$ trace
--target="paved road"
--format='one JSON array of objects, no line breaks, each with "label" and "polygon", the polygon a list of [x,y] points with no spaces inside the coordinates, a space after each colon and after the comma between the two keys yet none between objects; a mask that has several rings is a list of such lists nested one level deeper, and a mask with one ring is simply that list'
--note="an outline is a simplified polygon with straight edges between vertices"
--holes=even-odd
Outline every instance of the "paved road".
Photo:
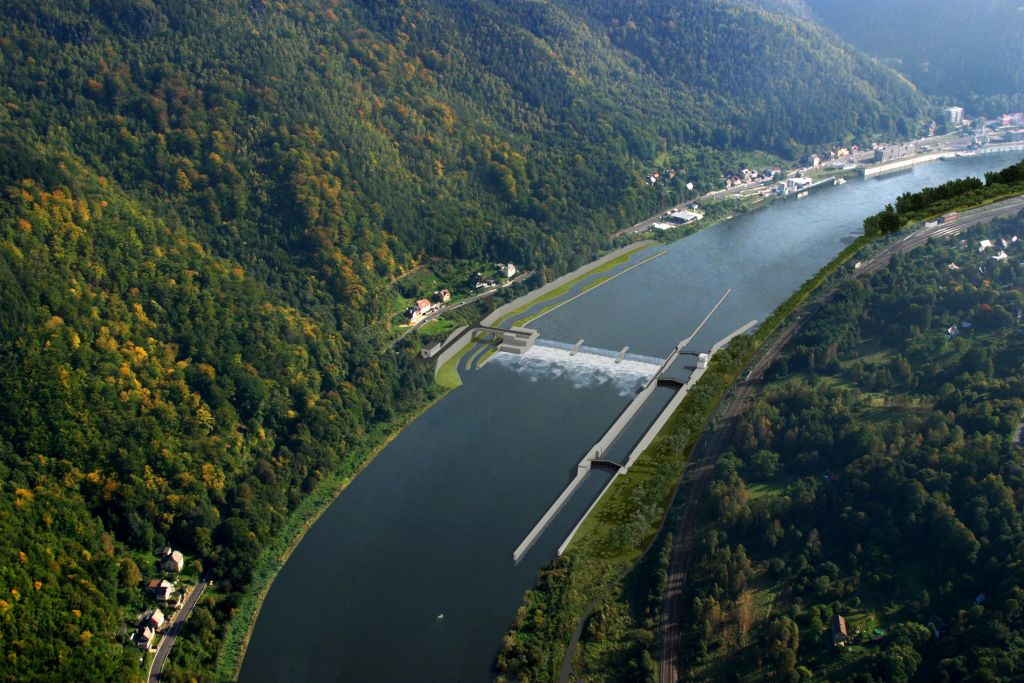
[{"label": "paved road", "polygon": [[717,199],[727,195],[736,194],[760,186],[763,181],[752,181],[752,182],[730,188],[717,190],[707,193],[693,200],[689,200],[659,212],[640,222],[629,227],[618,231],[612,234],[612,238],[627,234],[645,232],[653,227],[654,223],[663,221],[665,215],[684,209],[694,202],[701,204],[707,201]]},{"label": "paved road", "polygon": [[201,577],[197,586],[192,591],[182,608],[175,613],[160,643],[156,654],[151,664],[147,679],[148,683],[158,683],[161,679],[162,673],[171,649],[182,626],[201,597],[208,584],[208,577]]},{"label": "paved road", "polygon": [[988,222],[996,218],[1017,214],[1024,210],[1024,196],[1016,196],[984,207],[963,212],[959,220],[929,228],[923,228],[911,233],[901,241],[894,243],[859,269],[857,275],[873,273],[887,266],[893,255],[900,253],[906,253],[935,237],[947,237],[956,235],[969,228],[979,224]]},{"label": "paved road", "polygon": [[503,285],[488,289],[481,293],[460,301],[443,306],[432,312],[415,325],[410,326],[399,335],[391,345],[396,347],[398,343],[413,331],[444,314],[450,312],[481,299],[492,296],[501,289],[523,281],[532,275],[534,271],[526,271],[521,273],[507,283]]},{"label": "paved road", "polygon": [[[678,679],[679,648],[687,578],[695,529],[695,519],[718,455],[726,449],[738,417],[754,396],[763,374],[800,327],[818,311],[823,304],[817,304],[788,326],[772,343],[763,354],[729,401],[719,409],[716,429],[695,452],[704,453],[701,458],[688,466],[684,474],[691,482],[684,510],[674,530],[673,545],[659,626],[659,683],[676,683]],[[922,228],[886,248],[857,270],[855,276],[876,272],[887,265],[894,254],[908,252],[934,238],[953,236],[972,226],[1004,216],[1020,213],[1024,207],[1024,196],[1017,196],[989,206],[964,212],[959,220],[929,228]]]}]

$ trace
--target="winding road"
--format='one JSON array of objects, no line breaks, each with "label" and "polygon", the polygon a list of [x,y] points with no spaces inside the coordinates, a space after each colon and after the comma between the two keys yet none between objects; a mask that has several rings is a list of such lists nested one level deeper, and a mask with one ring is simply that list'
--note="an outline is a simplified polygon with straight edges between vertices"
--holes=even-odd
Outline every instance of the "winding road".
[{"label": "winding road", "polygon": [[148,683],[158,683],[161,679],[163,670],[172,647],[181,628],[198,602],[208,585],[208,577],[200,577],[198,584],[191,592],[183,607],[175,613],[159,645],[155,656],[151,663],[147,678]]}]

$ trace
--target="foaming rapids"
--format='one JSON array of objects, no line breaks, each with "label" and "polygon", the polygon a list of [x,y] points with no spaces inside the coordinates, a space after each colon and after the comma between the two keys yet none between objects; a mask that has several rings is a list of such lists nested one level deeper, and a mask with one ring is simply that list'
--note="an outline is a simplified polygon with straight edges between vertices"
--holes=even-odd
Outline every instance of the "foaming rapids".
[{"label": "foaming rapids", "polygon": [[533,381],[564,378],[572,382],[574,387],[580,389],[611,385],[623,396],[631,395],[657,373],[662,359],[627,354],[621,363],[616,363],[617,353],[601,349],[583,347],[574,355],[570,355],[571,345],[541,339],[525,354],[496,353],[491,362],[498,363]]}]

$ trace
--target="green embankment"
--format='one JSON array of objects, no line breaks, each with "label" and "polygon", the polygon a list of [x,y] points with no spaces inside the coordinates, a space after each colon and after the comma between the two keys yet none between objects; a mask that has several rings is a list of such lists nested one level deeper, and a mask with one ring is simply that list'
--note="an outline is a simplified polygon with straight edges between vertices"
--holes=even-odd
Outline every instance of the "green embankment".
[{"label": "green embankment", "polygon": [[[526,312],[536,305],[562,296],[586,278],[605,273],[629,261],[635,253],[656,245],[652,243],[640,245],[613,259],[582,272],[568,281],[538,296],[526,295],[527,301],[503,316],[493,324],[500,326],[506,323],[511,319]],[[435,380],[439,385],[447,389],[453,389],[461,386],[462,381],[458,371],[458,367],[467,354],[478,346],[476,341],[471,341],[467,346],[437,369]],[[604,278],[597,278],[594,283],[589,283],[583,291],[588,291],[614,277],[611,275]],[[553,304],[529,318],[518,323],[523,324],[553,309],[557,304]],[[478,368],[494,351],[482,356],[477,362]],[[642,265],[645,261],[635,265]]]},{"label": "green embankment", "polygon": [[236,680],[254,627],[264,600],[279,571],[306,534],[337,497],[367,465],[411,423],[443,397],[445,392],[413,411],[381,424],[366,434],[366,438],[353,458],[359,463],[353,471],[332,473],[320,482],[311,494],[305,497],[291,513],[271,544],[262,550],[255,564],[249,589],[242,595],[232,619],[227,625],[217,660],[216,681]]},{"label": "green embankment", "polygon": [[[526,312],[538,304],[557,298],[566,294],[582,281],[591,276],[606,273],[627,262],[638,252],[656,245],[651,243],[641,245],[621,255],[598,266],[586,270],[562,285],[556,287],[536,298],[530,300],[503,316],[496,324],[500,325],[513,318]],[[597,285],[589,285],[589,289]]]},{"label": "green embankment", "polygon": [[[520,325],[524,325],[535,320],[572,301],[588,292],[637,268],[667,253],[666,249],[643,260],[616,273],[597,278],[585,284],[576,295],[562,301],[554,302],[542,308],[531,315],[518,321]],[[602,267],[593,272],[607,272],[608,267]]]},{"label": "green embankment", "polygon": [[[618,477],[584,522],[564,556],[541,572],[537,588],[528,592],[523,605],[498,657],[498,668],[516,676],[526,675],[533,679],[555,678],[570,634],[583,613],[581,606],[606,593],[628,575],[656,538],[669,512],[686,462],[705,424],[710,420],[723,396],[782,323],[846,263],[889,230],[877,230],[878,216],[865,219],[865,234],[847,247],[774,311],[754,334],[738,338],[713,359],[707,372],[688,394],[668,424],[625,477]],[[1013,194],[1013,183],[1024,168],[1022,163],[988,179],[990,197],[975,197],[981,205]],[[973,209],[965,196],[954,197],[940,197],[945,207],[951,203]],[[648,659],[650,642],[641,649]],[[557,572],[561,586],[549,577]],[[1001,181],[1010,187],[992,188]]]}]

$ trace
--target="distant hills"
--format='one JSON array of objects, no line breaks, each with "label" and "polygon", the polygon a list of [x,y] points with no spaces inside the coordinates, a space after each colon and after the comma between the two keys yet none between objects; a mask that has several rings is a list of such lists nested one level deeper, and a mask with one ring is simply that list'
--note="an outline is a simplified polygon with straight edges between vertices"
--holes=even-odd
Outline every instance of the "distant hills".
[{"label": "distant hills", "polygon": [[809,146],[910,135],[924,115],[924,99],[905,79],[811,25],[713,0],[545,0],[266,1],[42,0],[4,5],[0,21],[0,475],[0,680],[125,680],[137,675],[136,658],[113,638],[124,618],[143,606],[139,580],[153,578],[153,548],[171,544],[218,578],[218,591],[194,615],[165,680],[203,678],[258,556],[292,509],[329,473],[356,469],[367,434],[433,397],[432,381],[409,347],[393,353],[387,343],[396,276],[426,259],[507,260],[549,275],[583,262],[611,244],[611,232],[679,197],[680,186],[649,185],[646,174],[670,164],[701,189],[718,184],[722,171],[768,155],[799,156]]},{"label": "distant hills", "polygon": [[859,0],[855,2],[838,2],[834,0],[751,0],[751,4],[770,10],[814,20],[905,75],[927,94],[955,98],[993,99],[993,107],[1010,98],[1006,106],[1018,106],[1024,95],[1024,4],[1018,0],[979,0],[968,2],[948,0]]}]

